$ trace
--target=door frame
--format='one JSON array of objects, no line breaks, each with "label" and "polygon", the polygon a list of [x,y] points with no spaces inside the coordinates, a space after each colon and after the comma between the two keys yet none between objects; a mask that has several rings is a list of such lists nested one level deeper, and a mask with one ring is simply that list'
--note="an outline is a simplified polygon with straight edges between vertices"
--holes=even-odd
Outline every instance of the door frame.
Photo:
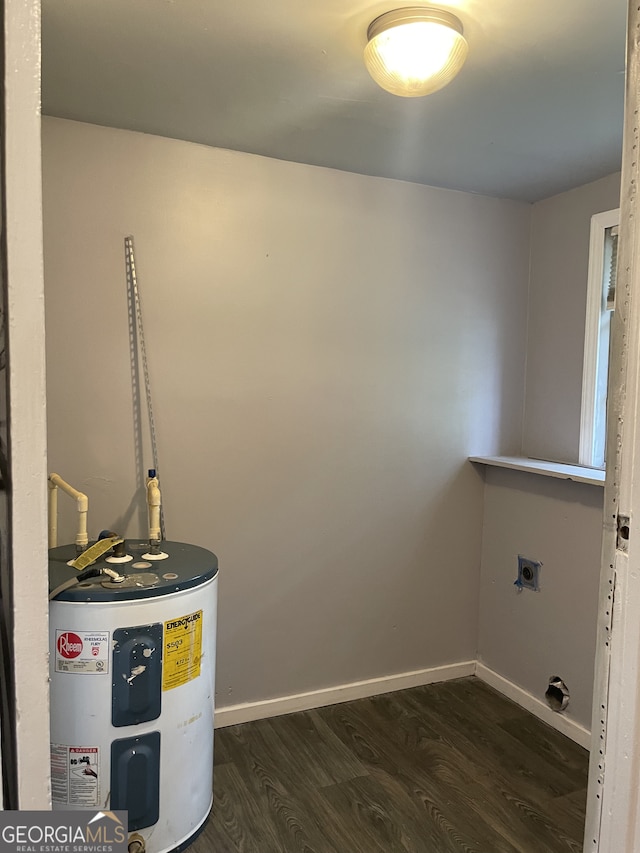
[{"label": "door frame", "polygon": [[12,693],[3,724],[11,727],[15,754],[6,772],[12,776],[13,801],[4,803],[4,808],[41,809],[50,808],[49,719],[47,503],[44,304],[42,232],[40,109],[40,0],[4,0],[3,36],[4,78],[2,109],[2,263],[5,276],[5,327],[8,424],[4,492],[8,507],[8,536],[0,555]]},{"label": "door frame", "polygon": [[584,849],[585,853],[633,853],[640,848],[640,210],[638,202],[640,135],[640,63],[638,47],[640,36],[640,5],[628,3],[627,63],[616,306],[612,323],[612,343],[609,375],[607,441],[607,468],[604,497],[602,554],[592,722],[592,739]]}]

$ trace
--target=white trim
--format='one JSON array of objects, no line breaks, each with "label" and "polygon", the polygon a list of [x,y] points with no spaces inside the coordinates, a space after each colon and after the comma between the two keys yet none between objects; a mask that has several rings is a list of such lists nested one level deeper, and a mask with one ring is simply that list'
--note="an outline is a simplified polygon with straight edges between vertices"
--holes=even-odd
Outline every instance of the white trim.
[{"label": "white trim", "polygon": [[[583,853],[636,853],[640,839],[640,790],[637,783],[640,754],[638,727],[640,719],[640,548],[640,231],[638,187],[640,179],[640,162],[638,156],[638,113],[640,109],[640,5],[629,2],[621,193],[621,205],[616,306],[612,319],[607,424],[607,472],[604,499],[602,555],[592,720],[593,742],[590,765]],[[618,528],[620,519],[628,532],[618,538]]]},{"label": "white trim", "polygon": [[[600,728],[605,735],[606,761],[603,766],[600,757],[598,771],[605,771],[606,790],[602,794],[603,804],[600,849],[606,853],[611,850],[627,853],[639,850],[635,843],[628,846],[628,828],[610,817],[616,813],[635,813],[635,832],[638,833],[637,802],[637,723],[640,707],[637,689],[638,673],[638,649],[640,645],[640,623],[637,617],[640,607],[640,573],[630,570],[631,561],[626,553],[617,552],[615,558],[613,609],[611,630],[612,646],[606,702],[598,704],[598,696],[594,695],[594,709],[593,726],[595,731],[593,750],[601,748]],[[592,770],[596,777],[595,785],[603,787],[597,780],[595,761]],[[636,683],[636,690],[629,692],[629,685]],[[608,707],[608,714],[601,713]]]},{"label": "white trim", "polygon": [[474,675],[476,670],[476,661],[468,661],[455,664],[441,666],[349,683],[309,692],[260,701],[216,708],[215,717],[216,729],[237,724],[321,707],[373,696],[385,693]]},{"label": "white trim", "polygon": [[15,699],[15,732],[18,797],[17,809],[24,810],[50,809],[48,614],[47,501],[45,351],[40,120],[40,0],[6,0],[4,7],[4,54],[5,183],[7,274],[7,298],[10,448],[10,532],[13,622],[10,652],[13,656]]},{"label": "white trim", "polygon": [[545,703],[514,683],[494,671],[479,661],[476,667],[476,676],[481,680],[532,714],[586,749],[591,749],[591,734],[589,730],[574,720],[567,714],[552,711]]},{"label": "white trim", "polygon": [[493,456],[495,457],[469,457],[469,461],[479,464],[538,474],[549,477],[600,486],[604,486],[605,478],[605,471],[600,469],[521,457]]},{"label": "white trim", "polygon": [[589,466],[593,464],[593,456],[596,392],[596,379],[599,354],[599,338],[600,318],[602,310],[603,267],[605,240],[605,230],[620,223],[620,208],[593,215],[591,219],[589,260],[587,286],[587,296],[583,369],[579,453],[579,461],[581,465]]}]

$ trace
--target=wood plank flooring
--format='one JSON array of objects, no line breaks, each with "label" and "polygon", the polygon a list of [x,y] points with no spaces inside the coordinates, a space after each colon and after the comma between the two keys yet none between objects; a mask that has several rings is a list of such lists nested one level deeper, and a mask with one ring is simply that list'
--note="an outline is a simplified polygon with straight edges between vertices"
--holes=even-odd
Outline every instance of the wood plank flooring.
[{"label": "wood plank flooring", "polygon": [[217,730],[215,744],[214,807],[204,831],[190,849],[190,853],[579,853],[582,849],[588,762],[588,753],[475,678],[467,678]]}]

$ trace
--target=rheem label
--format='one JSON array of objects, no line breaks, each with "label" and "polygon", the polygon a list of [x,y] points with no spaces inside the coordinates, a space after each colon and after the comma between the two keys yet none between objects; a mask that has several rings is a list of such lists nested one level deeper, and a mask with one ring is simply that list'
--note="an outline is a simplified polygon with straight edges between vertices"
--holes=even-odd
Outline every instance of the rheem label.
[{"label": "rheem label", "polygon": [[109,644],[110,636],[109,632],[95,632],[64,630],[57,630],[55,644],[55,672],[95,674],[103,674],[109,672]]}]

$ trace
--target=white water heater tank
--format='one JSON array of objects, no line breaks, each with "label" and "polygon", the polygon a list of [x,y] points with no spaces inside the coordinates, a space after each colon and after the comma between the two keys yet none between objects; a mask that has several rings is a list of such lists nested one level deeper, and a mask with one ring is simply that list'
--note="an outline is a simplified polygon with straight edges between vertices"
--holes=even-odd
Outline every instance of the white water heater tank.
[{"label": "white water heater tank", "polygon": [[[74,810],[128,810],[129,831],[142,837],[147,853],[167,853],[187,846],[202,828],[212,805],[216,612],[218,562],[214,554],[196,546],[174,542],[162,542],[163,560],[147,554],[148,543],[126,542],[126,551],[132,558],[127,562],[109,563],[102,559],[95,565],[118,570],[125,580],[118,582],[101,575],[63,590],[50,604],[51,761],[53,809]],[[66,564],[75,557],[75,546],[69,545],[50,550],[50,590],[56,589],[79,573]]]}]

